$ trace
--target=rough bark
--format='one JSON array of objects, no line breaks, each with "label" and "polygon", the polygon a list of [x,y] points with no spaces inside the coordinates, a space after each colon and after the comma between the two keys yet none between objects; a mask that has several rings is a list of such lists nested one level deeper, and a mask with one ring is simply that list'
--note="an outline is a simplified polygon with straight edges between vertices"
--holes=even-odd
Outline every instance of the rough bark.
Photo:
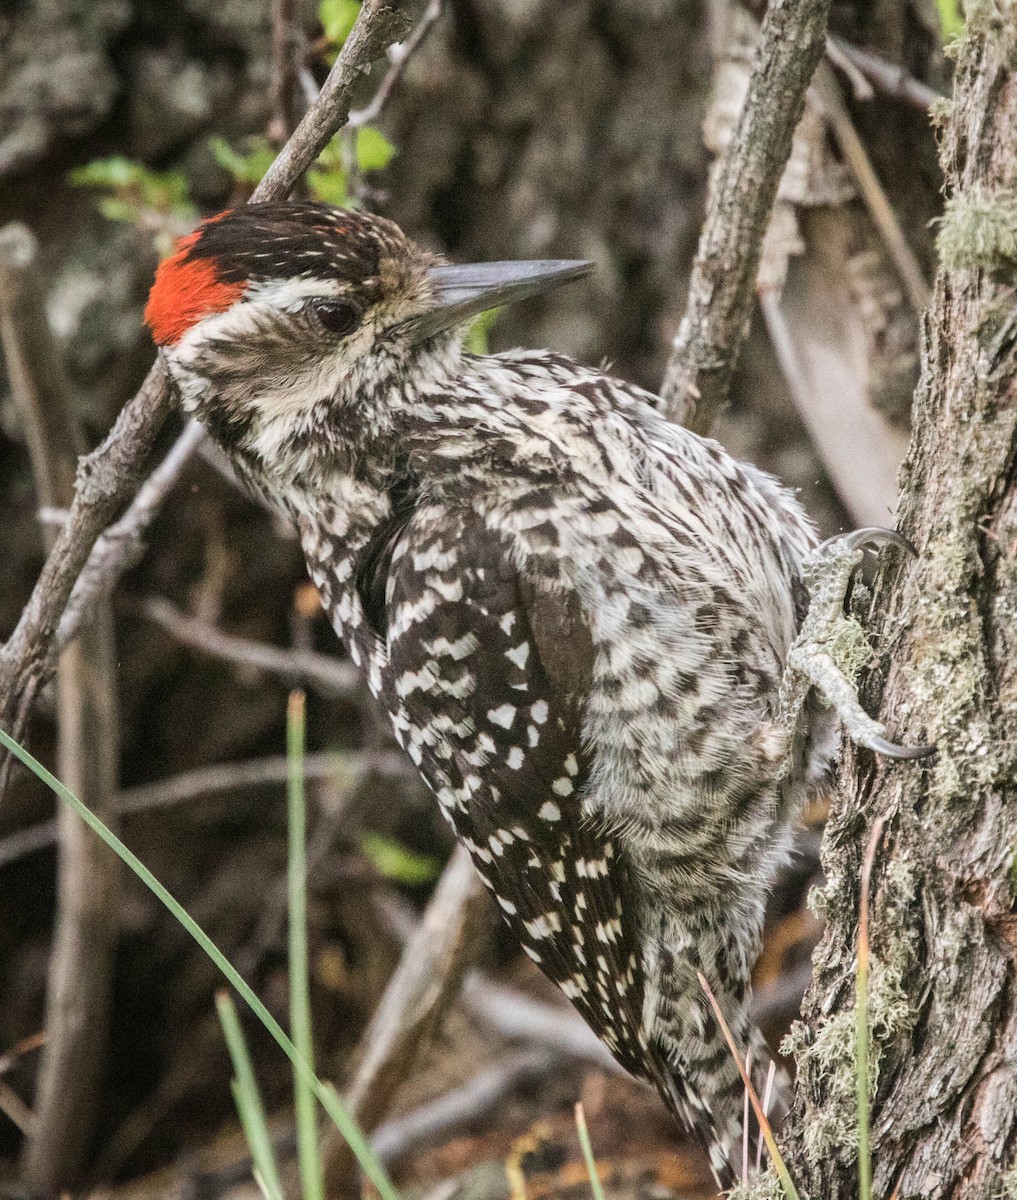
[{"label": "rough bark", "polygon": [[887,670],[881,711],[895,737],[906,743],[935,742],[939,754],[929,765],[877,763],[867,754],[849,755],[825,843],[826,887],[820,899],[829,928],[816,956],[816,975],[798,1032],[799,1095],[787,1137],[793,1174],[805,1193],[828,1200],[857,1195],[854,1086],[854,981],[861,857],[875,817],[887,818],[873,878],[871,1010],[874,1072],[871,1107],[875,1196],[977,1198],[1012,1195],[1017,1179],[1017,998],[1014,985],[1017,734],[1017,320],[1013,302],[1017,241],[1017,10],[1012,2],[969,9],[969,30],[959,47],[955,99],[945,119],[941,154],[950,196],[940,242],[945,255],[924,333],[923,370],[915,401],[913,441],[903,469],[900,525],[919,551],[914,561],[891,563],[879,581],[869,622]]}]

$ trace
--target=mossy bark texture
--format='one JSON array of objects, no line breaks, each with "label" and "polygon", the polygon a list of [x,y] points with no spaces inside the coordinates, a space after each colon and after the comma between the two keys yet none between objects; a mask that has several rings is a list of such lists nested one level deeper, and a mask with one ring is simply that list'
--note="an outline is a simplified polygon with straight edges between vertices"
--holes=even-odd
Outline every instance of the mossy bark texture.
[{"label": "mossy bark texture", "polygon": [[[903,469],[900,527],[918,549],[916,559],[888,555],[868,620],[884,665],[882,715],[895,739],[908,744],[935,742],[939,753],[924,763],[890,763],[865,753],[849,754],[825,842],[826,887],[818,899],[830,924],[816,955],[816,976],[795,1038],[799,1062],[798,1096],[786,1140],[791,1171],[804,1194],[827,1200],[857,1196],[854,1011],[860,869],[870,829],[878,815],[887,819],[872,878],[871,1103],[874,1197],[987,1198],[1014,1195],[1017,1137],[1017,575],[1017,267],[1006,253],[986,262],[981,232],[969,257],[960,252],[956,228],[950,256],[940,272],[924,332],[922,377],[916,395],[912,444]],[[942,129],[942,157],[949,193],[957,199],[977,194],[982,214],[996,203],[1004,221],[1017,189],[1017,6],[1010,0],[970,6],[967,34],[958,46],[955,99]]]}]

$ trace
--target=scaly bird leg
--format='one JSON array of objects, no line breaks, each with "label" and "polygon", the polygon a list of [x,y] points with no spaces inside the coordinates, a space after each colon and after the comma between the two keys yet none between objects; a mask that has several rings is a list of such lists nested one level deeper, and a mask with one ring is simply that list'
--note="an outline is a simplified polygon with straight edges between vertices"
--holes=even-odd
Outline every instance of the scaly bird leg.
[{"label": "scaly bird leg", "polygon": [[805,582],[811,598],[808,613],[790,651],[781,690],[781,711],[783,723],[793,739],[798,730],[798,721],[810,688],[815,688],[825,703],[834,708],[852,742],[896,759],[918,759],[934,753],[934,746],[905,747],[888,740],[886,728],[867,714],[859,703],[853,676],[867,647],[859,624],[844,613],[844,602],[851,576],[861,560],[863,548],[894,544],[914,554],[913,546],[898,532],[879,528],[865,528],[830,539],[819,546],[805,567]]}]

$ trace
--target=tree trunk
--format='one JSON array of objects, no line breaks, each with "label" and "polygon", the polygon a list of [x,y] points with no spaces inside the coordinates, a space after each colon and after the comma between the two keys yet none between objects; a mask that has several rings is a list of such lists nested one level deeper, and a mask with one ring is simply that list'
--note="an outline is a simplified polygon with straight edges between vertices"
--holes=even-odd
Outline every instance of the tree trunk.
[{"label": "tree trunk", "polygon": [[958,49],[955,99],[946,116],[941,150],[950,199],[940,237],[943,260],[924,334],[922,375],[915,400],[913,440],[903,470],[899,525],[917,548],[916,560],[889,562],[878,583],[868,624],[887,670],[881,711],[895,741],[936,743],[938,755],[925,763],[894,763],[850,752],[823,849],[828,883],[818,899],[829,926],[816,955],[816,976],[796,1035],[800,1082],[787,1140],[790,1171],[805,1193],[828,1200],[857,1196],[854,1062],[855,965],[862,856],[875,818],[887,819],[872,875],[870,1012],[872,1032],[871,1126],[874,1196],[980,1198],[1011,1196],[1017,1183],[1017,990],[1014,985],[1017,737],[1017,336],[1014,285],[1017,251],[1017,5],[1005,1],[969,7],[968,31]]}]

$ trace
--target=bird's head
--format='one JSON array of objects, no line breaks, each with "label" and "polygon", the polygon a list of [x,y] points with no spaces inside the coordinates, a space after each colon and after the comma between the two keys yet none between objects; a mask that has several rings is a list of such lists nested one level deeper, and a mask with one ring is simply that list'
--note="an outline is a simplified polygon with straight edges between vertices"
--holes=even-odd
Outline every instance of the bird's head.
[{"label": "bird's head", "polygon": [[144,313],[186,410],[201,419],[227,451],[272,465],[294,443],[381,435],[390,428],[407,394],[438,375],[454,375],[464,325],[482,310],[527,297],[587,272],[591,264],[565,261],[450,265],[414,243],[390,220],[311,202],[251,204],[209,219],[180,241],[159,269]]}]

